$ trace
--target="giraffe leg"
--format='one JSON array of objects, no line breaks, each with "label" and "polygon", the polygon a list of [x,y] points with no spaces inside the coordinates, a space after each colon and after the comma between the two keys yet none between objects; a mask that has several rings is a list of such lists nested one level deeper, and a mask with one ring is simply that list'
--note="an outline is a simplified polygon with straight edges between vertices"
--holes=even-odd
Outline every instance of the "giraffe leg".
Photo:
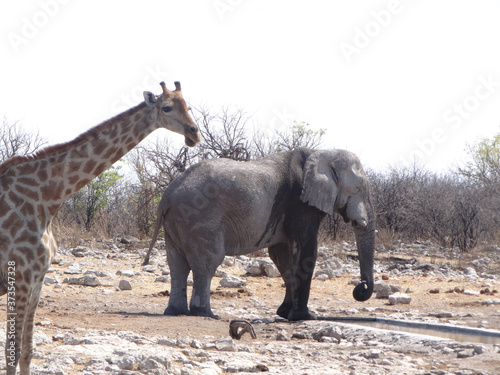
[{"label": "giraffe leg", "polygon": [[[43,283],[39,280],[34,287],[30,298],[29,303],[26,314],[24,320],[24,326],[22,340],[21,356],[19,362],[21,375],[30,375],[30,365],[33,352],[33,342],[34,320],[35,315],[38,304],[40,298],[41,290]],[[43,280],[43,274],[40,279]]]},{"label": "giraffe leg", "polygon": [[[29,296],[29,287],[21,278],[17,278],[15,286],[15,298],[14,296],[15,305],[8,305],[7,312],[7,332],[5,350],[7,369],[6,375],[16,375],[16,369],[20,360],[26,313],[28,307],[27,296]],[[27,373],[21,371],[21,375],[29,375],[29,368]],[[13,300],[8,300],[9,302]]]}]

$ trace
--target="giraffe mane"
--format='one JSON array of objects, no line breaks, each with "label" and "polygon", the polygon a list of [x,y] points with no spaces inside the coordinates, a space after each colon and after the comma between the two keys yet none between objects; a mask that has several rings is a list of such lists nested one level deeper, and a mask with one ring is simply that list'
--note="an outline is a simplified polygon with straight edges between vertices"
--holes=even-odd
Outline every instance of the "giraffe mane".
[{"label": "giraffe mane", "polygon": [[15,155],[0,164],[0,175],[14,165],[38,159],[67,151],[73,148],[79,144],[98,137],[100,133],[108,127],[116,122],[118,122],[127,117],[132,116],[137,112],[143,109],[147,105],[143,102],[91,128],[70,141],[45,147],[31,154],[25,155]]}]

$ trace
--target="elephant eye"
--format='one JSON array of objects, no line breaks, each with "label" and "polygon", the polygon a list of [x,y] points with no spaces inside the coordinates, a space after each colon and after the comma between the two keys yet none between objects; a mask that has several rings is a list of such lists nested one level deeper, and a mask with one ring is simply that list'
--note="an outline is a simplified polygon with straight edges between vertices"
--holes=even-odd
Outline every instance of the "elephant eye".
[{"label": "elephant eye", "polygon": [[163,108],[162,106],[162,111],[166,113],[171,112],[173,108],[172,106],[164,106]]}]

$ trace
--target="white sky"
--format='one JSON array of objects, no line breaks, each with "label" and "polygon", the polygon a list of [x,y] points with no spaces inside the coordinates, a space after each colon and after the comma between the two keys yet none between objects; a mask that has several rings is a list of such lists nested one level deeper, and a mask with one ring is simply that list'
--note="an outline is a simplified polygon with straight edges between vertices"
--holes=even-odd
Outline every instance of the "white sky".
[{"label": "white sky", "polygon": [[[143,89],[160,93],[159,82],[164,79],[172,90],[175,79],[181,81],[185,97],[193,106],[208,105],[216,110],[223,106],[239,107],[253,115],[250,126],[287,126],[296,121],[305,121],[315,128],[327,128],[324,148],[344,148],[357,153],[365,166],[379,170],[402,162],[409,164],[415,155],[430,169],[443,171],[464,158],[466,144],[500,133],[500,0],[394,0],[386,1],[336,0],[274,0],[202,0],[182,1],[156,0],[135,1],[121,0],[50,0],[28,1],[5,0],[0,3],[0,114],[12,122],[18,120],[28,129],[38,130],[51,144],[71,140],[84,131],[142,100]],[[182,140],[180,136],[159,129],[155,134]]]}]

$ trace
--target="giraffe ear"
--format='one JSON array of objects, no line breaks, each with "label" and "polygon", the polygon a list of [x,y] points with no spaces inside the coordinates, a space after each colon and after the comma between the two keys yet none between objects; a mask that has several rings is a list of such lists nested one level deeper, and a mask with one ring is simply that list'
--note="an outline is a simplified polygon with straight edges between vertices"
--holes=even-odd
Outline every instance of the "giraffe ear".
[{"label": "giraffe ear", "polygon": [[144,91],[143,94],[145,101],[146,104],[151,107],[155,105],[156,101],[156,97],[153,93],[148,91]]}]

